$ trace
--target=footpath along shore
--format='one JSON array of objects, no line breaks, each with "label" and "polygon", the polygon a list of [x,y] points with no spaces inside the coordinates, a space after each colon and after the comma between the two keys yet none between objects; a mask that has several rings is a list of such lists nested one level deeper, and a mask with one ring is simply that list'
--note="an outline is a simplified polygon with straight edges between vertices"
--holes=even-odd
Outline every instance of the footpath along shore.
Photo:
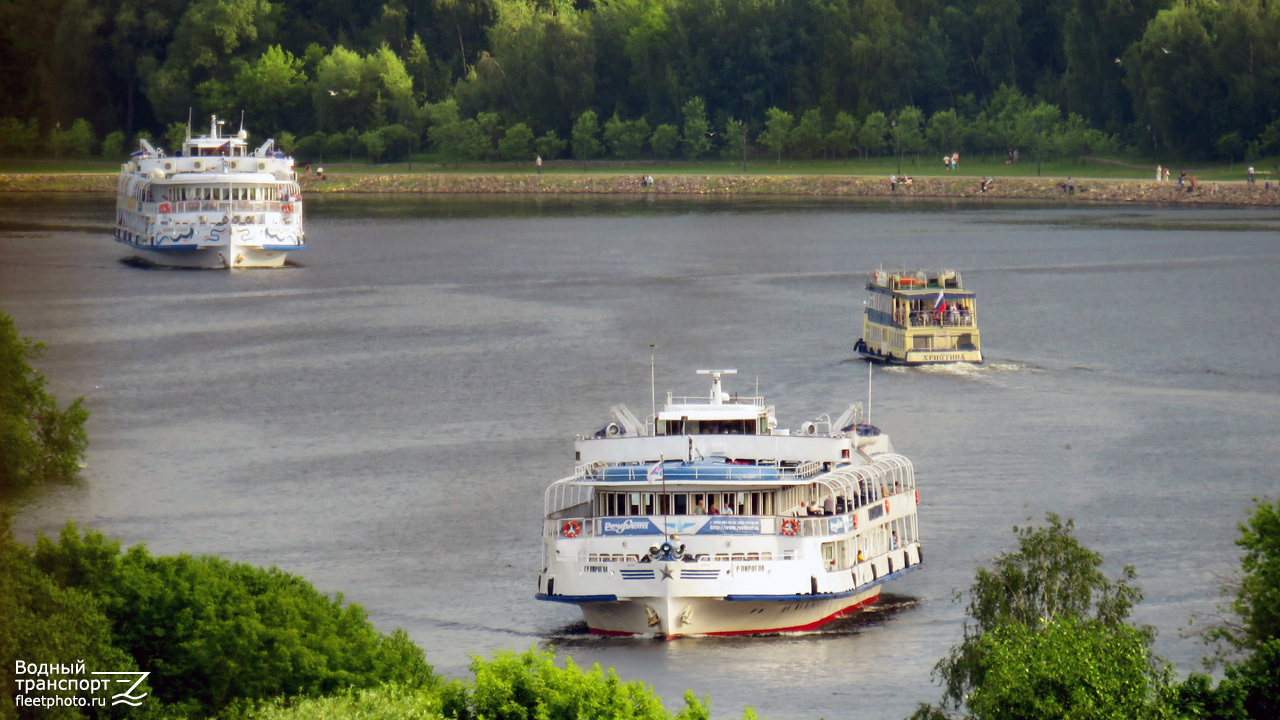
[{"label": "footpath along shore", "polygon": [[[1074,195],[1063,191],[1067,178],[995,178],[984,193],[980,188],[982,178],[975,176],[916,177],[910,185],[891,187],[887,177],[856,175],[720,175],[674,174],[653,176],[653,185],[644,186],[638,174],[417,174],[327,173],[324,179],[302,176],[298,179],[305,193],[511,194],[595,194],[612,195],[635,194],[725,196],[793,196],[1006,199],[1047,200],[1115,204],[1194,204],[1236,206],[1280,206],[1280,183],[1211,182],[1199,182],[1191,193],[1175,181],[1160,183],[1153,180],[1073,178]],[[115,193],[117,176],[113,174],[15,174],[0,174],[0,193],[40,192]]]}]

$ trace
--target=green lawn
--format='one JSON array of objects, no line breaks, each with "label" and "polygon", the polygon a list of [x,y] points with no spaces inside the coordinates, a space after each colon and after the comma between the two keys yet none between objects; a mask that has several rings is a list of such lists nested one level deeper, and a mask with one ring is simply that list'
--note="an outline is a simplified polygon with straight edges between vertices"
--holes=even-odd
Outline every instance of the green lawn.
[{"label": "green lawn", "polygon": [[[1003,156],[961,156],[958,176],[1029,177],[1036,176],[1147,180],[1154,178],[1154,165],[1131,157],[1119,158],[1044,161],[1038,169],[1034,159],[1024,155],[1016,165],[1006,165]],[[891,157],[839,160],[787,160],[777,162],[762,158],[749,159],[745,173],[755,175],[879,175],[943,176],[951,173],[942,166],[941,157],[931,153],[918,157],[908,155],[898,159]],[[551,174],[561,173],[615,175],[743,174],[743,164],[726,160],[686,161],[632,161],[598,160],[584,163],[570,160],[545,161],[543,172]],[[356,162],[324,162],[311,165],[323,165],[327,173],[372,174],[442,173],[461,174],[535,174],[533,162],[504,162],[472,163],[446,167],[435,154],[418,154],[413,161],[377,164]],[[0,159],[0,173],[117,173],[119,161],[94,160]],[[1238,181],[1244,179],[1245,164],[1190,163],[1172,166],[1173,179],[1183,170],[1201,181]],[[1280,175],[1276,157],[1255,162],[1261,182]]]}]

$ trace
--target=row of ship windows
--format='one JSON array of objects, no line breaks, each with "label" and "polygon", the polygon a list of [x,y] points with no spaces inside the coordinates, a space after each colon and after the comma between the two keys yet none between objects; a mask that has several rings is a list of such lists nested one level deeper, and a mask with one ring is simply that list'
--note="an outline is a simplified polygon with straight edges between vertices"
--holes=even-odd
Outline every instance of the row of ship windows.
[{"label": "row of ship windows", "polygon": [[153,186],[148,188],[144,200],[148,202],[175,202],[201,200],[279,201],[282,196],[279,187],[258,185],[239,186],[233,185],[221,185],[219,186],[170,186],[158,188]]},{"label": "row of ship windows", "polygon": [[[906,546],[917,541],[918,535],[916,516],[912,515],[890,521],[856,537],[838,541],[822,543],[822,554],[828,570],[846,569],[857,563]],[[862,552],[862,560],[858,558]]]},{"label": "row of ship windows", "polygon": [[[695,556],[696,561],[735,562],[760,561],[771,561],[773,557],[773,552],[751,552],[749,553],[721,553],[711,554],[703,553]],[[621,554],[593,553],[588,555],[588,562],[640,562],[640,556],[636,554]],[[786,559],[790,559],[790,554],[788,553]]]},{"label": "row of ship windows", "polygon": [[596,515],[613,516],[629,516],[711,514],[763,515],[774,515],[775,499],[773,492],[659,493],[649,492],[602,492],[597,495]]}]

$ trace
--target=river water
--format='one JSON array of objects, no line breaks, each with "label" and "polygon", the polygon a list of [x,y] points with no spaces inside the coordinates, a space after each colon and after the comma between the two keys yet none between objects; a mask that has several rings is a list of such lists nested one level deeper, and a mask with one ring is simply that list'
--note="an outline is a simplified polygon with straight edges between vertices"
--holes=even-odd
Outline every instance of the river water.
[{"label": "river water", "polygon": [[[1155,649],[1185,672],[1195,669],[1206,648],[1179,633],[1192,614],[1214,611],[1219,583],[1239,564],[1233,540],[1255,494],[1276,496],[1280,419],[1280,318],[1273,293],[1280,271],[1279,216],[1273,211],[1052,205],[773,200],[319,197],[308,200],[309,245],[291,269],[238,272],[146,270],[119,262],[128,249],[110,240],[111,198],[0,196],[0,306],[49,350],[40,365],[60,399],[86,396],[92,442],[82,480],[17,495],[19,536],[56,532],[69,519],[160,553],[210,553],[302,574],[321,589],[363,604],[381,629],[406,628],[442,674],[465,678],[470,655],[537,645],[651,685],[674,708],[687,688],[710,697],[716,717],[736,717],[749,705],[766,718],[899,718],[940,695],[929,671],[960,636],[964,610],[950,599],[988,558],[1013,546],[1012,527],[1041,521],[1049,511],[1074,519],[1082,541],[1105,555],[1110,575],[1132,563],[1147,597],[1134,616],[1160,630]],[[758,390],[776,404],[783,428],[867,399],[867,365],[854,359],[867,272],[879,266],[957,268],[977,293],[986,365],[875,371],[872,418],[916,465],[926,566],[891,586],[881,608],[808,636],[646,641],[588,637],[575,607],[535,602],[543,490],[573,467],[572,437],[602,427],[612,403],[649,414],[649,343],[656,343],[658,395],[705,393],[697,367],[735,367],[726,390]]]}]

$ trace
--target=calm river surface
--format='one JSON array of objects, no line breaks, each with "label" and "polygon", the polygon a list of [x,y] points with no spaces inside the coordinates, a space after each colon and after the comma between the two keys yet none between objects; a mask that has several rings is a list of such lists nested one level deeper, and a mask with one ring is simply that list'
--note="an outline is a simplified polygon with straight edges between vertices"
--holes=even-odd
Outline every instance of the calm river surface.
[{"label": "calm river surface", "polygon": [[[1271,211],[881,202],[371,197],[309,199],[309,248],[295,256],[302,267],[238,272],[145,270],[119,263],[128,248],[111,241],[112,198],[0,196],[0,306],[50,349],[40,365],[60,399],[86,395],[92,442],[82,480],[20,496],[19,536],[54,533],[69,519],[160,553],[210,553],[302,574],[318,587],[363,604],[381,629],[406,628],[442,674],[465,677],[470,654],[537,645],[651,684],[674,708],[686,689],[711,697],[715,717],[738,717],[747,704],[769,719],[899,718],[940,695],[929,671],[959,637],[964,611],[950,598],[989,557],[1013,546],[1012,526],[1042,521],[1047,510],[1075,519],[1080,538],[1107,557],[1110,575],[1132,563],[1146,596],[1135,618],[1159,628],[1156,650],[1186,672],[1198,667],[1202,643],[1178,634],[1192,613],[1214,610],[1219,581],[1238,564],[1233,540],[1254,496],[1280,493],[1280,313],[1276,309],[1280,216]],[[893,585],[882,608],[814,635],[659,642],[585,636],[577,608],[535,601],[543,489],[573,469],[572,437],[602,427],[612,404],[624,402],[642,417],[649,413],[649,343],[657,343],[657,392],[705,393],[697,367],[737,367],[728,391],[761,388],[786,428],[867,398],[867,365],[853,359],[868,272],[880,265],[958,269],[977,295],[987,365],[875,372],[873,419],[916,466],[926,567]]]}]

